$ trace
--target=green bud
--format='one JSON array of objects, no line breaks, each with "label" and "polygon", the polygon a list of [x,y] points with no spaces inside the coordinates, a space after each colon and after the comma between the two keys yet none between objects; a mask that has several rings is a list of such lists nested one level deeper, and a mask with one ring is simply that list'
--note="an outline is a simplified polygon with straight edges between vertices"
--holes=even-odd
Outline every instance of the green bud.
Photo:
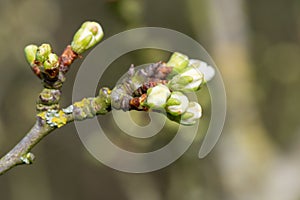
[{"label": "green bud", "polygon": [[181,73],[175,76],[169,81],[168,85],[171,90],[175,91],[190,92],[199,90],[201,85],[202,85],[204,78],[203,79],[203,74],[196,68],[192,67],[188,67]]},{"label": "green bud", "polygon": [[183,93],[179,92],[172,92],[170,97],[167,102],[166,108],[168,113],[169,113],[174,116],[176,116],[180,115],[185,112],[188,107],[189,101],[187,97]]},{"label": "green bud", "polygon": [[204,76],[204,80],[207,82],[211,80],[214,76],[215,75],[215,71],[213,67],[209,66],[207,63],[200,60],[192,59],[190,59],[189,62],[189,66],[195,67],[196,68],[203,73]]},{"label": "green bud", "polygon": [[195,124],[198,119],[202,116],[202,109],[200,105],[198,103],[194,102],[190,102],[186,111],[181,116],[180,124],[185,125],[191,125]]},{"label": "green bud", "polygon": [[20,158],[24,164],[32,164],[32,163],[35,158],[34,153],[33,155],[30,151],[29,153],[27,153],[24,155],[20,157]]},{"label": "green bud", "polygon": [[36,45],[31,45],[33,44],[26,46],[24,50],[27,61],[30,65],[33,65],[36,57],[36,53],[38,48]]},{"label": "green bud", "polygon": [[167,63],[166,65],[174,68],[173,69],[173,70],[178,73],[182,72],[188,65],[189,63],[189,59],[186,55],[176,52],[174,53],[173,53],[170,59]]},{"label": "green bud", "polygon": [[80,54],[87,50],[95,45],[100,42],[103,37],[104,34],[101,25],[96,22],[92,22],[88,21],[88,22],[83,23],[81,27],[75,34],[72,41],[71,46],[72,50],[78,54]]},{"label": "green bud", "polygon": [[158,84],[158,85],[154,87],[147,90],[147,98],[146,105],[150,107],[152,109],[160,110],[164,108],[166,104],[167,100],[171,93],[169,89],[169,88],[164,85],[160,84]]},{"label": "green bud", "polygon": [[58,57],[56,54],[52,53],[50,53],[47,60],[45,61],[43,65],[44,65],[45,70],[50,69],[57,68],[59,66]]},{"label": "green bud", "polygon": [[44,63],[48,58],[49,54],[52,52],[52,48],[51,48],[50,44],[42,44],[42,45],[38,47],[36,54],[36,60],[40,62],[40,63]]}]

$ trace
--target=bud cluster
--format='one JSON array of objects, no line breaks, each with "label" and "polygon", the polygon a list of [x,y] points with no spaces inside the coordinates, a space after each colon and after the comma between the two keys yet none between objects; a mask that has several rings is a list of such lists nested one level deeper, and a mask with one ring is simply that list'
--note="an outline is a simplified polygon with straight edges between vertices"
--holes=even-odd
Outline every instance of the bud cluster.
[{"label": "bud cluster", "polygon": [[[26,46],[24,50],[26,58],[32,69],[37,76],[42,79],[52,82],[57,79],[59,72],[59,66],[61,61],[62,67],[70,65],[77,56],[97,44],[102,39],[103,35],[103,31],[101,27],[97,22],[92,22],[88,21],[83,23],[79,30],[75,34],[72,41],[71,45],[66,48],[64,52],[60,58],[52,52],[52,47],[48,44],[43,44],[39,46],[33,44]],[[62,68],[63,74],[68,70]]]},{"label": "bud cluster", "polygon": [[28,62],[32,67],[33,69],[37,69],[38,70],[38,74],[37,75],[41,76],[46,75],[51,79],[55,78],[58,74],[59,63],[59,59],[57,55],[54,53],[52,53],[52,49],[50,45],[48,44],[43,44],[38,47],[38,46],[34,45],[30,45],[26,46],[24,50],[25,51],[25,55]]},{"label": "bud cluster", "polygon": [[159,84],[152,88],[148,89],[147,94],[147,100],[142,104],[147,107],[148,107],[152,110],[157,111],[166,111],[168,116],[171,120],[176,121],[184,125],[191,125],[195,124],[197,120],[201,117],[202,112],[201,107],[198,103],[194,102],[190,102],[187,96],[183,93],[179,91],[171,91],[166,85]]},{"label": "bud cluster", "polygon": [[202,113],[201,106],[196,102],[190,102],[188,98],[185,93],[193,92],[197,91],[201,88],[203,84],[212,79],[214,75],[214,69],[206,63],[202,61],[193,59],[189,59],[187,56],[177,52],[175,52],[170,59],[166,64],[168,66],[173,68],[172,72],[169,76],[168,84],[164,85],[160,84],[147,90],[147,100],[143,104],[151,109],[160,111],[165,110],[170,120],[176,121],[184,125],[191,125],[195,124],[197,120],[201,117]]}]

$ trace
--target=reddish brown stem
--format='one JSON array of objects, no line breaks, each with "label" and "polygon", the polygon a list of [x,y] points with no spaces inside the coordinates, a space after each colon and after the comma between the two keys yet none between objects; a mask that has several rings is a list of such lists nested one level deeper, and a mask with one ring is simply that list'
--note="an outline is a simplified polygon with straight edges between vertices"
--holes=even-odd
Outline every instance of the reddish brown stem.
[{"label": "reddish brown stem", "polygon": [[77,53],[73,51],[70,45],[68,45],[65,49],[62,54],[59,58],[60,67],[60,71],[64,73],[65,74],[69,69],[69,67],[77,57],[80,57]]}]

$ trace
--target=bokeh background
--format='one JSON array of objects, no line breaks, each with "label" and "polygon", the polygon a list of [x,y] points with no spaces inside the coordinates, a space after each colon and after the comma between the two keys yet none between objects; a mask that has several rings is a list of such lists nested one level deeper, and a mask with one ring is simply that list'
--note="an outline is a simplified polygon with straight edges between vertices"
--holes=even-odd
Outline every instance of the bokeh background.
[{"label": "bokeh background", "polygon": [[[0,198],[4,200],[96,199],[153,200],[251,200],[255,199],[268,200],[300,200],[300,124],[300,96],[299,92],[300,76],[300,0],[226,0],[222,1],[216,0],[87,0],[83,1],[35,0],[0,0],[0,154],[3,155],[21,139],[35,121],[35,100],[41,88],[40,82],[32,73],[24,58],[23,51],[24,46],[30,43],[50,42],[58,54],[70,42],[74,32],[84,20],[95,20],[101,22],[107,37],[131,28],[147,26],[165,27],[179,31],[192,37],[204,46],[216,63],[224,79],[227,95],[227,117],[223,133],[216,147],[206,158],[199,160],[197,155],[203,135],[199,133],[196,141],[181,158],[170,166],[155,172],[144,174],[129,174],[116,171],[101,164],[91,156],[81,143],[75,129],[74,124],[70,124],[49,135],[34,148],[33,152],[37,158],[33,165],[17,167],[0,177]],[[157,139],[146,142],[115,134],[117,130],[109,115],[99,117],[107,126],[107,130],[122,148],[144,150],[159,147],[172,139],[173,125],[164,129]],[[131,63],[140,64],[152,62],[169,57],[168,53],[155,50],[139,50],[123,56],[114,63],[111,69],[119,66],[119,70],[108,70],[106,75],[114,78],[106,84],[112,86]],[[72,87],[81,59],[73,65],[63,89],[64,98],[62,104],[67,105],[71,103]],[[202,93],[203,108],[209,110],[209,100],[206,89]],[[137,113],[137,123],[147,124],[147,117]],[[206,116],[201,121],[201,130],[205,130],[210,118]]]}]

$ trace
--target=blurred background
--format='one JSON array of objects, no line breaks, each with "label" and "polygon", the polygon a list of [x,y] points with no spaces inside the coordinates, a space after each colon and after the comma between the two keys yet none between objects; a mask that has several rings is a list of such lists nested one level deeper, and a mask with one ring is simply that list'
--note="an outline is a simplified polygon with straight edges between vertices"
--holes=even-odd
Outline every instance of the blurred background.
[{"label": "blurred background", "polygon": [[[76,132],[74,124],[70,124],[52,133],[39,143],[33,150],[37,158],[33,165],[16,167],[0,178],[0,195],[3,200],[97,199],[152,200],[250,200],[254,199],[269,200],[300,200],[300,194],[300,111],[300,96],[298,87],[300,83],[300,0],[254,0],[250,1],[236,0],[164,0],[87,0],[83,1],[35,0],[0,0],[0,9],[0,156],[4,155],[22,138],[35,121],[35,101],[41,89],[40,81],[33,75],[24,58],[23,49],[28,43],[51,42],[55,52],[61,53],[81,23],[87,20],[100,21],[104,29],[106,38],[125,30],[136,27],[151,26],[170,28],[188,35],[198,41],[213,58],[222,74],[227,92],[227,117],[223,133],[215,148],[206,158],[199,160],[197,156],[203,136],[209,122],[209,113],[210,103],[207,89],[200,90],[201,102],[204,110],[209,110],[200,123],[201,127],[196,140],[185,154],[173,164],[156,172],[144,174],[127,174],[108,168],[93,158],[83,146]],[[126,149],[140,151],[159,148],[171,140],[177,127],[173,124],[167,126],[158,137],[148,141],[135,139],[118,132],[111,115],[99,116],[99,121],[105,122],[108,135],[119,145]],[[127,54],[119,58],[105,74],[112,78],[111,82],[99,83],[114,86],[114,81],[124,73],[132,63],[137,65],[167,59],[170,53],[156,50],[139,50]],[[70,105],[73,82],[78,68],[83,60],[77,60],[68,76],[68,80],[63,88],[63,105]],[[134,113],[137,123],[147,124],[147,115]]]}]

